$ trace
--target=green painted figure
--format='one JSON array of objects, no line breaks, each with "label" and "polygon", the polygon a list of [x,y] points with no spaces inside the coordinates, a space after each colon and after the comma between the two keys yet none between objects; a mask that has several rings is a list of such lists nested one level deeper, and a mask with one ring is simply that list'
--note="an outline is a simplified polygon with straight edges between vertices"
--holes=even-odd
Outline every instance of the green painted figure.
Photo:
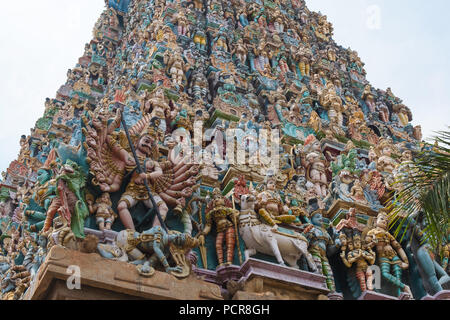
[{"label": "green painted figure", "polygon": [[319,212],[321,211],[317,211],[312,214],[311,221],[314,227],[312,229],[307,235],[309,239],[310,243],[309,250],[319,271],[326,277],[326,281],[328,289],[332,292],[335,292],[336,290],[333,273],[330,265],[328,260],[327,253],[330,253],[337,248],[335,242],[327,231],[323,226],[324,223],[322,213]]}]

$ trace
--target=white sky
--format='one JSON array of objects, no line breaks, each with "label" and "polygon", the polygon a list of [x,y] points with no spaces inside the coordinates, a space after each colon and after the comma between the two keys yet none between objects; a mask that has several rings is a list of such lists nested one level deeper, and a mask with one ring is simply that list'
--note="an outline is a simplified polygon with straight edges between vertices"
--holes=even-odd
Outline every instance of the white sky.
[{"label": "white sky", "polygon": [[[393,1],[371,0],[307,0],[307,5],[311,10],[324,12],[335,27],[335,39],[338,44],[356,49],[366,64],[369,79],[375,87],[385,89],[389,86],[413,111],[414,119],[413,124],[422,124],[425,137],[432,135],[432,131],[446,129],[445,125],[450,125],[450,62],[448,58],[450,50],[450,20],[445,16],[450,10],[450,0],[397,0]],[[65,82],[67,70],[74,67],[84,50],[84,45],[91,40],[93,26],[104,8],[104,0],[21,0],[4,2],[0,11],[0,69],[2,73],[0,80],[0,171],[5,170],[11,161],[16,158],[19,150],[19,141],[22,134],[28,135],[35,122],[43,115],[45,98],[54,98],[58,89]],[[375,4],[381,8],[381,30],[370,30],[367,26],[367,7]]]},{"label": "white sky", "polygon": [[16,158],[20,149],[19,141],[22,134],[29,135],[37,120],[43,115],[45,98],[55,98],[57,90],[65,83],[68,69],[73,68],[84,51],[84,45],[92,39],[92,32],[94,25],[104,8],[104,0],[21,0],[19,1],[2,1],[0,13],[0,69],[2,73],[0,81],[0,172],[6,170],[10,162]]}]

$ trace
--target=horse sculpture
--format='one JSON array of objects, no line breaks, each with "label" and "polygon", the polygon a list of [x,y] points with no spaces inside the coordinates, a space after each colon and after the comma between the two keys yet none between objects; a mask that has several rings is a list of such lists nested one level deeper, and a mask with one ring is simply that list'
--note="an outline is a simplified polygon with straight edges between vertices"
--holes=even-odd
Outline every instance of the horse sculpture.
[{"label": "horse sculpture", "polygon": [[246,258],[258,253],[274,256],[280,265],[286,266],[285,262],[291,267],[300,269],[298,263],[301,258],[305,257],[309,267],[312,272],[317,272],[317,268],[310,253],[308,251],[308,240],[301,234],[287,229],[285,233],[276,227],[275,228],[263,223],[258,219],[258,215],[255,211],[255,206],[256,198],[252,195],[242,195],[238,201],[241,207],[241,212],[239,218],[239,226],[240,234],[246,245],[247,249],[245,253]]}]

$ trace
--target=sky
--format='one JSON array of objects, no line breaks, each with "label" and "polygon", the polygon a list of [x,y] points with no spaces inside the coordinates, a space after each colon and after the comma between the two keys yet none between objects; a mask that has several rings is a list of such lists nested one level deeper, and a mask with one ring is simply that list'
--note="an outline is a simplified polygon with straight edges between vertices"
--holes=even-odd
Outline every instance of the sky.
[{"label": "sky", "polygon": [[[369,0],[306,0],[309,9],[327,14],[334,27],[334,38],[338,44],[358,51],[361,58],[366,64],[367,77],[374,87],[384,89],[391,87],[394,94],[403,99],[405,104],[411,108],[414,116],[413,125],[422,124],[424,137],[432,137],[433,131],[446,129],[446,125],[450,125],[450,34],[450,20],[446,16],[450,10],[450,1],[446,0]],[[3,1],[0,13],[0,69],[2,73],[0,80],[0,171],[5,170],[18,155],[20,135],[29,134],[36,121],[43,115],[45,98],[55,98],[57,89],[65,83],[67,70],[74,67],[84,50],[84,45],[92,39],[92,29],[104,8],[104,0],[22,0],[18,1]]]},{"label": "sky", "polygon": [[0,13],[0,68],[1,72],[0,83],[0,172],[6,170],[11,162],[17,158],[20,148],[19,142],[21,135],[29,135],[37,120],[43,115],[45,108],[44,104],[47,97],[54,99],[59,88],[65,83],[68,69],[73,68],[83,54],[85,45],[93,38],[92,33],[93,27],[104,9],[104,0],[21,0],[19,1],[2,1]]}]

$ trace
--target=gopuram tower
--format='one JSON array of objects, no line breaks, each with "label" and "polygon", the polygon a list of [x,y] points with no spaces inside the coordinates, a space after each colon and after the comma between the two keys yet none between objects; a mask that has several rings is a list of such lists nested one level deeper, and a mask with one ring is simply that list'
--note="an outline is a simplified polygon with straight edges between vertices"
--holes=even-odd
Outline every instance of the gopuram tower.
[{"label": "gopuram tower", "polygon": [[[333,42],[333,26],[323,14],[309,11],[304,0],[109,0],[93,31],[93,39],[85,46],[85,51],[54,98],[46,99],[44,113],[29,134],[20,138],[20,154],[3,175],[1,183],[1,299],[206,299],[210,300],[321,299],[438,299],[449,295],[448,282],[442,280],[439,287],[422,276],[406,240],[396,239],[389,229],[387,202],[396,190],[394,178],[408,168],[404,165],[421,147],[421,128],[411,126],[412,113],[392,91],[376,89],[367,81],[364,65],[357,53]],[[67,288],[68,268],[75,265],[81,269],[81,290]]]}]

